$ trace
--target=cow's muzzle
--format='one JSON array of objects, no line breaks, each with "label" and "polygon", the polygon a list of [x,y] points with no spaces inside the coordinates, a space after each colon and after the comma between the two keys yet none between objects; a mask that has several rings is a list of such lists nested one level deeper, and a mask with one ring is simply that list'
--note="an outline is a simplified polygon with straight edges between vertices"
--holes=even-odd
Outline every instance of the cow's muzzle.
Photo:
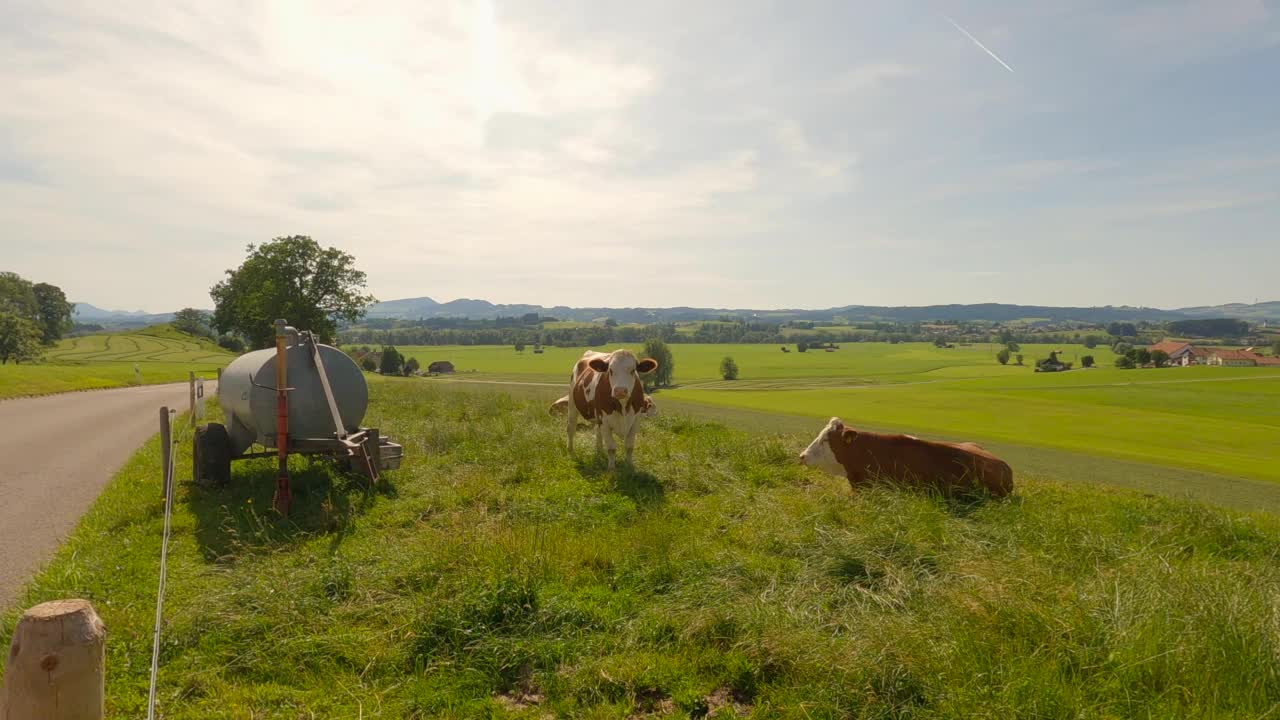
[{"label": "cow's muzzle", "polygon": [[626,389],[614,389],[613,394],[614,398],[620,400],[626,400],[629,394]]}]

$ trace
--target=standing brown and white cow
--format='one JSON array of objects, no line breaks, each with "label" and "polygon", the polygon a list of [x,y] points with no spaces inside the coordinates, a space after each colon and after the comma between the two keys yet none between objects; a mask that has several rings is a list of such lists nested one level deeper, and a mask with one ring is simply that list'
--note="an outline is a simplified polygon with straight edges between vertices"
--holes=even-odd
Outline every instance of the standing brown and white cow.
[{"label": "standing brown and white cow", "polygon": [[568,450],[572,453],[577,416],[580,415],[595,425],[597,452],[607,448],[609,469],[614,470],[616,462],[616,437],[623,437],[627,464],[632,462],[636,434],[640,419],[646,414],[647,406],[640,375],[652,372],[658,367],[657,361],[652,359],[639,360],[630,350],[617,350],[611,353],[587,351],[575,365],[572,373],[567,414]]},{"label": "standing brown and white cow", "polygon": [[833,417],[799,458],[801,464],[824,470],[834,475],[846,477],[854,489],[877,478],[895,481],[909,486],[930,487],[948,495],[982,489],[994,496],[1005,496],[1013,490],[1012,470],[1009,465],[975,443],[955,443],[924,440],[908,435],[886,435],[848,427],[838,418]]}]

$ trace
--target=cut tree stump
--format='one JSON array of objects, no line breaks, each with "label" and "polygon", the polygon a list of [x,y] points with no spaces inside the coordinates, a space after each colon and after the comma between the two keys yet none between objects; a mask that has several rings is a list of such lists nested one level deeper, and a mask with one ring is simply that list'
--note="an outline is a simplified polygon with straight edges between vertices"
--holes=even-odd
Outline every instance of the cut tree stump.
[{"label": "cut tree stump", "polygon": [[0,720],[102,720],[104,715],[105,675],[105,627],[91,604],[87,600],[72,599],[46,602],[27,610],[18,623],[13,636],[0,693]]}]

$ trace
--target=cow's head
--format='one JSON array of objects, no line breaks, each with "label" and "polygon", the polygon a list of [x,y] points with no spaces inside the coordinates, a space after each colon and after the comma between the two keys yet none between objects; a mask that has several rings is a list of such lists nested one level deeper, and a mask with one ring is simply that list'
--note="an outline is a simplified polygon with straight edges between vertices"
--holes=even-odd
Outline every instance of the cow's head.
[{"label": "cow's head", "polygon": [[639,375],[652,372],[658,368],[657,360],[650,359],[638,360],[632,352],[627,350],[618,350],[605,357],[597,357],[588,362],[591,369],[602,374],[607,374],[614,398],[624,405],[639,381]]},{"label": "cow's head", "polygon": [[833,417],[804,451],[799,455],[799,460],[802,465],[823,470],[833,475],[842,476],[846,474],[845,470],[838,460],[833,448],[835,443],[851,444],[857,435],[856,430],[846,427],[838,417]]}]

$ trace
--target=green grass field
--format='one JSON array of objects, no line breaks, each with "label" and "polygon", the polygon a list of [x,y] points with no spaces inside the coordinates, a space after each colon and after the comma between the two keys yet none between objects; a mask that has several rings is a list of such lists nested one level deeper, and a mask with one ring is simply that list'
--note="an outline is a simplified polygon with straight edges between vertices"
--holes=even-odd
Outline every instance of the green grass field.
[{"label": "green grass field", "polygon": [[67,391],[119,387],[136,384],[135,364],[144,384],[151,384],[184,381],[192,371],[209,378],[236,357],[211,342],[184,334],[165,324],[136,331],[84,336],[64,340],[48,350],[37,364],[0,365],[0,398],[46,394]]},{"label": "green grass field", "polygon": [[[1026,345],[1021,349],[1029,366],[999,365],[986,345],[941,350],[929,344],[848,343],[835,352],[782,353],[776,346],[673,345],[677,388],[660,392],[661,398],[712,406],[805,416],[820,420],[834,415],[872,428],[1025,446],[1258,480],[1280,481],[1280,454],[1275,439],[1280,433],[1280,370],[1269,368],[1223,368],[1201,367],[1125,371],[1116,369],[1110,349],[1073,346]],[[542,356],[493,347],[400,348],[423,361],[449,359],[462,371],[460,379],[494,382],[563,384],[580,350],[549,348]],[[1055,374],[1033,373],[1030,363],[1056,349],[1067,359],[1093,354],[1101,367]],[[728,383],[717,378],[719,360],[731,354],[741,369],[740,379]]]},{"label": "green grass field", "polygon": [[[1030,362],[1060,348],[1068,360],[1074,355],[1093,354],[1100,364],[1112,365],[1114,356],[1108,348],[1086,349],[1082,346],[1028,345],[1022,347],[1028,366],[1000,366],[994,361],[995,350],[984,345],[946,350],[923,343],[847,343],[835,352],[816,351],[783,353],[776,345],[671,344],[676,363],[675,383],[686,385],[719,380],[718,366],[724,355],[732,355],[742,370],[739,384],[766,381],[792,381],[811,378],[880,383],[930,379],[921,375],[933,372],[946,377],[1031,376]],[[417,357],[424,366],[435,360],[450,360],[460,372],[474,372],[481,376],[521,376],[536,380],[566,381],[573,364],[583,349],[547,347],[541,356],[528,349],[519,354],[510,346],[402,346],[397,349],[407,356]],[[641,345],[622,345],[638,352]]]},{"label": "green grass field", "polygon": [[[847,483],[795,465],[793,458],[807,436],[752,434],[671,414],[645,424],[634,469],[610,475],[589,451],[566,456],[560,423],[546,416],[545,404],[495,392],[463,392],[420,379],[374,380],[370,421],[406,445],[406,464],[373,493],[319,463],[295,462],[296,509],[287,521],[269,515],[273,470],[269,460],[237,466],[233,485],[220,491],[180,484],[170,558],[159,697],[164,718],[755,717],[759,718],[1148,717],[1261,717],[1280,703],[1280,637],[1275,634],[1275,597],[1280,594],[1280,524],[1273,516],[1243,515],[1119,491],[1074,488],[1023,475],[1011,500],[959,502],[884,487],[852,494]],[[160,527],[158,448],[153,440],[114,480],[49,567],[29,587],[20,606],[60,597],[91,598],[108,625],[108,718],[136,718],[145,707]],[[0,646],[7,645],[17,614],[0,617]],[[190,451],[182,445],[177,465],[186,477]]]}]

